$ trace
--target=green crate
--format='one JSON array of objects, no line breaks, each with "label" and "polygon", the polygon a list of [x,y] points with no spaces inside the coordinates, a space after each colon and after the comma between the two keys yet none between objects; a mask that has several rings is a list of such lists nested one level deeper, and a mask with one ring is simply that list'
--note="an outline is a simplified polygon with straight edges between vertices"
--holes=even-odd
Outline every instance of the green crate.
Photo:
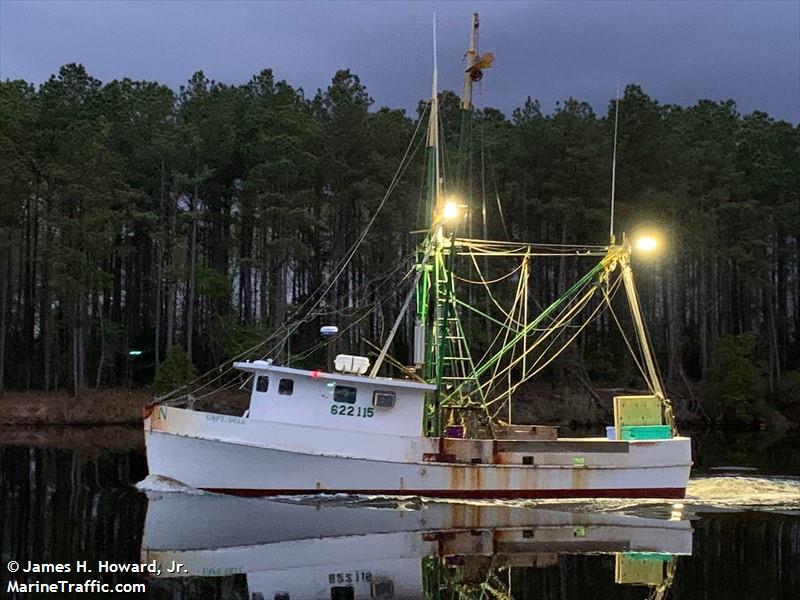
[{"label": "green crate", "polygon": [[649,561],[657,561],[664,562],[672,560],[674,555],[668,553],[658,552],[624,552],[624,556],[632,560]]},{"label": "green crate", "polygon": [[672,431],[670,425],[644,425],[642,426],[623,426],[621,432],[621,439],[630,441],[668,439],[672,438]]}]

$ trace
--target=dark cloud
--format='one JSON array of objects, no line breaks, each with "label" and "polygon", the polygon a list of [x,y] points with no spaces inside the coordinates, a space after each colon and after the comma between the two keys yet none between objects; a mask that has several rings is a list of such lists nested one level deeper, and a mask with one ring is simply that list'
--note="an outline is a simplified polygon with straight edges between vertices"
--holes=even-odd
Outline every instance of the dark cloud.
[{"label": "dark cloud", "polygon": [[369,2],[40,2],[0,0],[0,77],[41,82],[66,62],[80,62],[103,81],[123,77],[157,80],[176,88],[198,69],[220,82],[241,83],[265,66],[273,68],[277,76],[311,93],[326,85],[336,68],[349,67],[360,76],[379,105],[414,107],[418,99],[429,94],[431,61],[431,15],[437,11],[441,87],[459,90],[471,11],[481,12],[481,49],[495,51],[498,61],[476,92],[476,103],[510,111],[529,95],[542,101],[544,109],[551,110],[556,100],[571,96],[588,101],[603,114],[618,82],[639,82],[650,95],[665,103],[693,104],[698,98],[735,99],[742,113],[760,109],[777,118],[800,122],[800,2],[413,2],[409,3]]}]

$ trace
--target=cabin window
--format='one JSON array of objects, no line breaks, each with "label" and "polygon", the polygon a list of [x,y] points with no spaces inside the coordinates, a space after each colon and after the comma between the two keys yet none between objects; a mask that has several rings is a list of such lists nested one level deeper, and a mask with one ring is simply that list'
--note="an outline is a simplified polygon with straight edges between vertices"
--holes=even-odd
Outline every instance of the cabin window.
[{"label": "cabin window", "polygon": [[395,404],[396,397],[394,392],[386,391],[373,391],[373,406],[381,408],[393,408]]},{"label": "cabin window", "polygon": [[269,380],[268,376],[258,376],[256,382],[256,392],[267,392],[268,390]]},{"label": "cabin window", "polygon": [[334,392],[334,401],[344,403],[353,404],[356,402],[357,392],[356,388],[347,386],[342,386],[336,385]]},{"label": "cabin window", "polygon": [[278,394],[283,395],[292,395],[293,392],[294,382],[292,379],[282,378],[279,382]]}]

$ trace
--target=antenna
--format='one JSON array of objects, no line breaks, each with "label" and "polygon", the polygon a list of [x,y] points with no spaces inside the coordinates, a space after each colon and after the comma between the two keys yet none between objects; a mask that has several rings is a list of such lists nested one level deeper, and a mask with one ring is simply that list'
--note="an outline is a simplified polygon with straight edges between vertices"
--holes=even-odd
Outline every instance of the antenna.
[{"label": "antenna", "polygon": [[438,72],[437,49],[436,24],[436,14],[434,11],[433,16],[433,69],[431,103],[429,128],[428,135],[428,147],[432,149],[432,157],[433,163],[431,188],[432,194],[431,209],[438,211],[439,207],[441,186],[440,175],[439,121],[438,108]]},{"label": "antenna", "polygon": [[620,94],[619,89],[620,87],[618,79],[617,84],[615,114],[613,148],[612,169],[611,196],[610,223],[610,244],[615,244],[614,225],[615,197],[616,164],[618,131],[618,123]]},{"label": "antenna", "polygon": [[433,25],[432,29],[433,33],[433,62],[434,74],[437,70],[437,46],[436,23],[436,14],[434,11],[433,16]]}]

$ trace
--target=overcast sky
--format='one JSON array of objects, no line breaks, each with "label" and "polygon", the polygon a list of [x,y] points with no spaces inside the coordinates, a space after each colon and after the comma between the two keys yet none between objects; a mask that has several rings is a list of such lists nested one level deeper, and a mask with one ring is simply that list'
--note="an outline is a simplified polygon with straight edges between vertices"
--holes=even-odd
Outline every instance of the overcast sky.
[{"label": "overcast sky", "polygon": [[429,95],[432,58],[431,21],[436,11],[439,42],[440,88],[460,89],[471,12],[481,13],[480,51],[495,51],[496,63],[476,89],[475,104],[497,107],[507,113],[529,96],[539,100],[549,113],[557,100],[572,96],[589,102],[603,115],[618,83],[637,83],[661,103],[693,104],[698,98],[735,99],[742,113],[760,110],[795,123],[800,122],[800,1],[554,2],[223,2],[67,1],[47,2],[0,0],[0,79],[22,79],[40,84],[63,63],[80,62],[101,81],[125,77],[160,81],[176,89],[200,68],[209,78],[228,83],[243,83],[265,66],[310,95],[326,85],[337,68],[349,68],[359,75],[378,105],[412,108],[418,99]]}]

